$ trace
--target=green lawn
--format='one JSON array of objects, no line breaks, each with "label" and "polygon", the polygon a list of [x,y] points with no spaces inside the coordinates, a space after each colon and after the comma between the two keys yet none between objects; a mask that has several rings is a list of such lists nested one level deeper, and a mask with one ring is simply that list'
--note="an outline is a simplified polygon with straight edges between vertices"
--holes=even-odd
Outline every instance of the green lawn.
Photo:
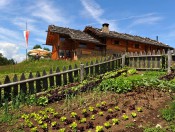
[{"label": "green lawn", "polygon": [[5,76],[8,75],[10,78],[10,80],[13,80],[14,75],[17,74],[19,80],[21,74],[24,73],[25,73],[27,79],[29,74],[31,71],[35,77],[36,71],[39,71],[42,75],[42,71],[45,70],[47,73],[48,74],[51,68],[52,70],[53,68],[53,72],[55,72],[57,67],[62,71],[62,70],[64,66],[68,69],[69,65],[71,65],[73,69],[76,63],[79,68],[79,65],[82,63],[86,64],[84,63],[88,62],[90,65],[90,61],[100,60],[102,58],[100,57],[91,57],[87,58],[83,58],[76,61],[66,60],[58,60],[56,61],[52,60],[48,60],[30,61],[26,61],[19,63],[15,65],[0,66],[0,82],[3,83],[4,83]]}]

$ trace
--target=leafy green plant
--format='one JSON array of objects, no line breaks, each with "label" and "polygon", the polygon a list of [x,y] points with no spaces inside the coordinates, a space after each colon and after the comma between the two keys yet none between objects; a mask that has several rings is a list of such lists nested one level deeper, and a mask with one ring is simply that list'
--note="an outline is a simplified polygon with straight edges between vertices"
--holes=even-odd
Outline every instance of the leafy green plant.
[{"label": "leafy green plant", "polygon": [[47,123],[43,123],[45,124],[41,125],[42,130],[43,129],[47,129],[48,127]]},{"label": "leafy green plant", "polygon": [[74,118],[78,115],[77,114],[76,112],[71,112],[71,117]]},{"label": "leafy green plant", "polygon": [[152,127],[154,128],[146,128],[145,127],[144,132],[166,132],[166,130],[158,127],[159,128],[154,127],[156,128]]},{"label": "leafy green plant", "polygon": [[175,111],[174,113],[175,109],[175,101],[172,101],[174,102],[170,103],[168,108],[163,109],[160,111],[163,118],[167,121],[171,121],[175,120]]},{"label": "leafy green plant", "polygon": [[37,99],[35,95],[32,95],[28,97],[27,97],[26,101],[27,99],[27,104],[30,105],[32,105],[37,103]]},{"label": "leafy green plant", "polygon": [[48,107],[44,109],[46,110],[45,111],[50,113],[54,113],[56,111],[52,108]]},{"label": "leafy green plant", "polygon": [[27,120],[25,120],[25,126],[30,127],[28,128],[32,128],[33,127],[33,123],[31,121]]},{"label": "leafy green plant", "polygon": [[57,131],[59,132],[66,132],[66,129],[64,128],[62,128]]},{"label": "leafy green plant", "polygon": [[37,104],[42,106],[46,106],[48,103],[48,98],[43,96],[44,97],[39,97],[37,101]]},{"label": "leafy green plant", "polygon": [[110,122],[105,122],[104,125],[106,129],[107,127],[107,129],[111,127],[111,126]]},{"label": "leafy green plant", "polygon": [[82,110],[82,114],[84,114],[88,112],[86,111],[88,110],[84,109]]},{"label": "leafy green plant", "polygon": [[57,122],[55,121],[53,122],[51,122],[51,127],[55,127],[57,124]]},{"label": "leafy green plant", "polygon": [[80,121],[80,123],[85,123],[86,122],[86,118],[82,118]]},{"label": "leafy green plant", "polygon": [[114,106],[115,110],[120,111],[120,110],[119,106],[115,106],[115,108]]},{"label": "leafy green plant", "polygon": [[64,116],[63,115],[60,119],[61,123],[62,122],[66,121],[67,118]]},{"label": "leafy green plant", "polygon": [[98,108],[102,107],[101,106],[101,104],[97,103],[96,106]]},{"label": "leafy green plant", "polygon": [[55,117],[56,117],[60,114],[58,112],[54,112],[53,115]]},{"label": "leafy green plant", "polygon": [[119,124],[119,120],[115,118],[113,118],[112,121],[113,125]]},{"label": "leafy green plant", "polygon": [[41,121],[40,119],[38,122],[39,125],[42,125],[43,123],[42,119]]},{"label": "leafy green plant", "polygon": [[124,120],[128,120],[130,118],[125,114],[123,114],[122,117]]},{"label": "leafy green plant", "polygon": [[174,110],[170,109],[163,109],[162,111],[161,109],[161,114],[163,118],[167,121],[171,121],[175,119],[175,114]]},{"label": "leafy green plant", "polygon": [[90,106],[89,107],[89,111],[92,112],[94,111],[94,107]]},{"label": "leafy green plant", "polygon": [[109,113],[113,113],[113,111],[111,108],[109,109],[108,110]]},{"label": "leafy green plant", "polygon": [[77,123],[75,122],[73,122],[70,126],[71,129],[75,130],[77,127]]},{"label": "leafy green plant", "polygon": [[137,107],[137,111],[140,112],[142,112],[143,111],[141,107]]},{"label": "leafy green plant", "polygon": [[134,119],[137,115],[135,112],[132,112],[131,115]]},{"label": "leafy green plant", "polygon": [[103,112],[101,111],[97,113],[99,114],[97,115],[103,116]]},{"label": "leafy green plant", "polygon": [[34,127],[30,129],[30,132],[38,132],[37,128],[38,129],[37,127]]},{"label": "leafy green plant", "polygon": [[136,73],[138,71],[136,69],[132,68],[133,69],[130,69],[126,72],[131,75],[132,75]]},{"label": "leafy green plant", "polygon": [[102,100],[101,105],[106,106],[106,102],[104,100],[103,102]]},{"label": "leafy green plant", "polygon": [[93,120],[95,120],[95,115],[91,115],[90,119]]},{"label": "leafy green plant", "polygon": [[96,132],[103,132],[104,131],[103,128],[104,130],[103,126],[96,126],[95,131]]},{"label": "leafy green plant", "polygon": [[21,118],[26,120],[29,119],[30,116],[27,114],[23,114],[21,117]]}]

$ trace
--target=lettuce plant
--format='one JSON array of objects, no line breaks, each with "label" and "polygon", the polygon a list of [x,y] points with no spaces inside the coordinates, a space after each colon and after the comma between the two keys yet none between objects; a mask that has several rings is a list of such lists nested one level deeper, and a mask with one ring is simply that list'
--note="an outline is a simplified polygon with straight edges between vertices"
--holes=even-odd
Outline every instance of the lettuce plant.
[{"label": "lettuce plant", "polygon": [[140,112],[142,112],[142,108],[141,107],[137,107],[137,111]]},{"label": "lettuce plant", "polygon": [[77,127],[77,123],[75,122],[73,122],[70,126],[71,129],[75,130]]},{"label": "lettuce plant", "polygon": [[88,110],[84,109],[82,110],[82,114],[84,114],[88,112],[86,111]]},{"label": "lettuce plant", "polygon": [[38,132],[37,127],[34,127],[30,129],[30,132]]},{"label": "lettuce plant", "polygon": [[67,118],[64,116],[63,115],[60,119],[61,123],[62,122],[66,121]]},{"label": "lettuce plant", "polygon": [[21,118],[27,120],[25,119],[29,119],[29,115],[27,114],[23,114],[21,117]]},{"label": "lettuce plant", "polygon": [[93,120],[95,120],[95,115],[91,115],[90,119]]},{"label": "lettuce plant", "polygon": [[134,119],[137,115],[135,112],[132,112],[131,115]]},{"label": "lettuce plant", "polygon": [[108,109],[109,114],[110,113],[113,113],[113,110],[112,109]]},{"label": "lettuce plant", "polygon": [[106,129],[107,127],[107,129],[111,127],[111,126],[110,122],[105,122],[104,125]]},{"label": "lettuce plant", "polygon": [[77,114],[76,112],[71,112],[71,117],[74,118],[78,115]]},{"label": "lettuce plant", "polygon": [[102,100],[101,105],[106,106],[106,102],[104,100],[103,102]]},{"label": "lettuce plant", "polygon": [[47,123],[45,123],[40,127],[43,129],[47,129],[48,127]]},{"label": "lettuce plant", "polygon": [[103,112],[101,110],[98,114],[101,116],[103,116]]},{"label": "lettuce plant", "polygon": [[42,106],[46,106],[48,103],[48,98],[44,96],[43,97],[39,97],[38,101],[37,99],[37,104]]},{"label": "lettuce plant", "polygon": [[25,124],[26,126],[30,128],[34,127],[33,126],[33,123],[31,121],[27,120],[26,119]]},{"label": "lettuce plant", "polygon": [[123,114],[122,117],[124,120],[128,120],[130,118],[125,114]]},{"label": "lettuce plant", "polygon": [[119,106],[115,106],[115,108],[114,106],[115,110],[120,111],[120,110]]},{"label": "lettuce plant", "polygon": [[57,124],[57,122],[55,121],[53,122],[51,122],[51,127],[55,127]]},{"label": "lettuce plant", "polygon": [[90,106],[89,107],[89,111],[92,112],[94,111],[94,107]]},{"label": "lettuce plant", "polygon": [[59,132],[66,132],[66,129],[64,128],[62,128],[57,131]]},{"label": "lettuce plant", "polygon": [[96,132],[103,132],[103,126],[96,126],[95,131]]},{"label": "lettuce plant", "polygon": [[43,123],[42,119],[41,121],[40,119],[38,122],[39,125],[42,125]]},{"label": "lettuce plant", "polygon": [[80,123],[85,123],[86,122],[86,118],[82,118],[80,121]]},{"label": "lettuce plant", "polygon": [[98,108],[102,107],[101,106],[101,104],[97,103],[96,106]]},{"label": "lettuce plant", "polygon": [[119,120],[115,118],[113,118],[112,121],[113,125],[120,123],[119,122]]}]

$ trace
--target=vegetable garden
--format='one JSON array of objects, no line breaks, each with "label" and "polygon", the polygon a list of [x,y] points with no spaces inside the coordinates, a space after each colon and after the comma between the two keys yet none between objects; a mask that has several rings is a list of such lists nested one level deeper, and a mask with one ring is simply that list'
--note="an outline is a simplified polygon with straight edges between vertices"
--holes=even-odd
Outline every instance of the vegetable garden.
[{"label": "vegetable garden", "polygon": [[0,131],[8,131],[45,132],[49,131],[58,132],[98,132],[119,132],[128,131],[126,132],[135,131],[153,132],[175,131],[175,93],[175,82],[171,74],[165,76],[165,72],[155,71],[147,72],[149,71],[139,72],[134,69],[125,68],[123,69],[115,70],[92,78],[90,77],[85,80],[81,83],[73,83],[53,89],[48,90],[45,92],[38,95],[20,95],[16,98],[12,100],[10,104],[6,101],[1,109],[0,123],[1,121]]}]

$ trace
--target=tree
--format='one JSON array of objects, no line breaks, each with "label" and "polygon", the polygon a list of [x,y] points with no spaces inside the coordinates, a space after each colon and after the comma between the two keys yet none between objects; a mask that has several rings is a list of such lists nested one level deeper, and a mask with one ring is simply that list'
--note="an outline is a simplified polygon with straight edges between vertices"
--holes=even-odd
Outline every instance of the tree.
[{"label": "tree", "polygon": [[1,54],[3,53],[0,53],[0,65],[4,65],[15,64],[15,61],[12,59],[8,59]]},{"label": "tree", "polygon": [[41,48],[41,49],[43,48],[39,45],[37,44],[32,48],[34,49]]},{"label": "tree", "polygon": [[42,49],[49,51],[50,51],[50,49],[45,47]]}]

